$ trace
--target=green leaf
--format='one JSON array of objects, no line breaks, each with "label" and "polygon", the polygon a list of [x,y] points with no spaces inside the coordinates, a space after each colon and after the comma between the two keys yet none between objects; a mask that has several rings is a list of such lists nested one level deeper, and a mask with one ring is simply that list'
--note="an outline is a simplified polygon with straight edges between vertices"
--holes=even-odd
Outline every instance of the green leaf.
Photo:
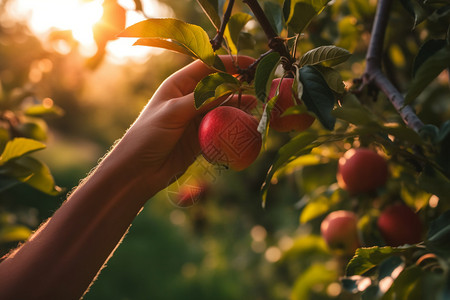
[{"label": "green leaf", "polygon": [[40,191],[49,195],[57,195],[61,192],[61,188],[55,185],[54,179],[50,172],[49,168],[44,164],[38,160],[29,156],[25,156],[18,159],[14,161],[14,165],[15,164],[29,170],[33,174],[22,181],[27,184]]},{"label": "green leaf", "polygon": [[134,45],[141,46],[146,46],[153,47],[162,48],[190,56],[192,56],[192,52],[187,48],[176,41],[170,40],[158,39],[154,38],[156,39],[138,39],[134,44]]},{"label": "green leaf", "polygon": [[217,72],[209,75],[203,78],[197,85],[194,91],[195,107],[198,109],[203,105],[217,99],[222,96],[238,91],[239,87],[239,82],[236,78],[231,75],[227,73],[221,73]]},{"label": "green leaf", "polygon": [[203,10],[208,17],[211,22],[215,27],[218,30],[221,26],[221,21],[218,11],[219,13],[219,2],[223,2],[222,1],[214,0],[197,0]]},{"label": "green leaf", "polygon": [[302,105],[294,105],[285,110],[281,115],[281,117],[287,116],[290,115],[294,115],[298,114],[307,113],[308,112],[306,106]]},{"label": "green leaf", "polygon": [[283,4],[283,9],[282,7],[283,12],[283,16],[285,20],[288,20],[290,14],[291,4],[291,0],[285,0]]},{"label": "green leaf", "polygon": [[450,200],[450,179],[441,172],[433,167],[426,165],[424,170],[419,176],[417,182],[418,186],[422,189],[426,191],[439,197],[442,201],[446,201]]},{"label": "green leaf", "polygon": [[[300,275],[296,280],[293,285],[291,294],[290,299],[293,300],[316,299],[314,298],[315,293],[326,295],[325,287],[336,280],[337,280],[338,276],[335,269],[334,271],[325,265],[314,263]],[[315,286],[322,286],[322,290],[315,291]]]},{"label": "green leaf", "polygon": [[384,247],[377,247],[363,248],[357,249],[354,257],[352,258],[347,266],[346,273],[347,276],[358,275],[362,275],[376,266],[386,259],[394,255],[398,255],[403,253],[410,250],[408,249],[416,248],[416,246],[413,246],[394,248],[388,246]]},{"label": "green leaf", "polygon": [[450,47],[448,46],[439,50],[433,55],[424,61],[422,65],[417,69],[414,79],[410,83],[410,87],[405,97],[405,105],[411,104],[422,91],[446,68],[450,67]]},{"label": "green leaf", "polygon": [[318,136],[316,132],[307,130],[307,131],[302,132],[293,138],[287,143],[280,148],[278,152],[274,162],[270,168],[262,187],[262,203],[263,207],[265,206],[267,191],[272,178],[276,171],[285,164],[303,154],[306,154],[310,152],[314,146],[312,143],[316,140]]},{"label": "green leaf", "polygon": [[[4,176],[0,175],[0,193],[1,193],[21,183],[21,182],[14,178],[11,178],[7,176]],[[4,170],[1,169],[4,167],[0,167],[0,173],[4,173]]]},{"label": "green leaf", "polygon": [[[420,281],[420,277],[421,279],[425,275],[421,269],[415,265],[410,266],[400,273],[396,280],[393,283],[391,288],[387,294],[395,294],[395,299],[419,300],[423,300],[423,293],[417,293],[417,289],[416,291],[415,288],[421,286]],[[431,297],[430,299],[435,299]]]},{"label": "green leaf", "polygon": [[269,131],[269,128],[271,111],[275,105],[276,102],[278,98],[278,95],[275,95],[275,96],[268,100],[264,106],[264,109],[260,120],[257,128],[258,132],[262,134],[263,148],[264,148],[266,144],[266,139],[268,135]]},{"label": "green leaf", "polygon": [[446,254],[447,257],[450,256],[450,209],[436,219],[431,222],[427,235],[427,240],[426,242],[427,246],[436,251],[443,254]]},{"label": "green leaf", "polygon": [[330,0],[291,0],[289,14],[287,21],[288,26],[296,33],[301,33],[306,28],[313,18],[321,12]]},{"label": "green leaf", "polygon": [[[47,138],[47,128],[45,124],[46,123],[38,122],[26,122],[19,124],[16,128],[16,129],[20,134],[23,138],[24,137],[39,141],[45,141]],[[37,121],[41,121],[43,120],[39,120]]]},{"label": "green leaf", "polygon": [[329,250],[324,239],[318,235],[311,234],[309,235],[303,235],[295,238],[293,245],[287,250],[283,254],[282,260],[292,259],[296,260],[300,257],[323,256],[327,258],[329,254]]},{"label": "green leaf", "polygon": [[42,143],[32,139],[22,138],[14,138],[13,140],[9,141],[6,145],[4,150],[0,157],[0,166],[11,160],[16,159],[32,152],[43,149],[47,146]]},{"label": "green leaf", "polygon": [[351,52],[355,50],[359,43],[359,40],[361,36],[361,33],[358,26],[356,26],[355,16],[348,15],[348,16],[343,17],[339,20],[338,25],[337,31],[339,32],[339,38],[336,44],[340,47],[347,49]]},{"label": "green leaf", "polygon": [[345,85],[341,76],[339,72],[332,68],[318,65],[314,66],[322,75],[330,88],[335,92],[339,94],[344,94],[345,92]]},{"label": "green leaf", "polygon": [[327,46],[321,46],[314,49],[310,50],[304,54],[301,58],[299,63],[300,67],[307,65],[311,65],[322,64],[328,67],[334,66],[344,62],[352,55],[348,50],[332,45]]},{"label": "green leaf", "polygon": [[348,2],[348,6],[350,11],[348,15],[349,15],[361,21],[368,20],[372,19],[375,13],[376,7],[376,2],[364,0],[349,0]]},{"label": "green leaf", "polygon": [[240,33],[248,21],[252,19],[252,16],[246,13],[239,12],[231,16],[228,23],[225,29],[224,36],[227,42],[229,48],[232,54],[237,54],[239,41]]},{"label": "green leaf", "polygon": [[272,27],[277,33],[279,35],[284,28],[284,20],[282,7],[278,4],[278,3],[267,1],[263,3],[263,8],[266,15]]},{"label": "green leaf", "polygon": [[366,107],[361,104],[357,97],[353,94],[350,93],[345,95],[342,102],[342,106],[337,107],[331,112],[334,116],[340,119],[356,125],[367,125],[371,123],[376,123],[376,120],[372,112],[367,109]]},{"label": "green leaf", "polygon": [[266,102],[268,95],[268,91],[270,87],[271,83],[270,78],[272,77],[275,70],[280,60],[280,55],[276,51],[265,56],[258,64],[256,69],[254,83],[255,89],[255,93],[258,99],[262,101],[262,102]]},{"label": "green leaf", "polygon": [[313,112],[324,127],[329,130],[333,130],[336,120],[332,113],[335,103],[335,99],[332,91],[319,71],[311,66],[306,66],[299,69],[297,73],[299,79],[303,85],[303,95],[302,100],[308,108],[309,111]]},{"label": "green leaf", "polygon": [[380,129],[384,132],[390,135],[394,136],[400,140],[407,141],[408,141],[415,145],[419,145],[423,144],[423,141],[419,134],[412,129],[402,124],[398,124],[394,123],[395,124],[386,124],[382,125]]},{"label": "green leaf", "polygon": [[50,106],[42,105],[34,105],[29,107],[24,110],[24,114],[28,116],[39,117],[53,116],[57,116],[59,117],[65,114],[62,108],[58,106],[53,105],[49,107]]},{"label": "green leaf", "polygon": [[25,240],[30,236],[32,232],[28,227],[21,225],[14,225],[10,226],[6,226],[1,228],[0,233],[0,243],[5,243],[21,241]]},{"label": "green leaf", "polygon": [[308,203],[302,211],[300,217],[300,224],[304,224],[324,214],[329,211],[330,207],[330,204],[326,196],[320,196],[312,202]]},{"label": "green leaf", "polygon": [[[405,266],[405,262],[403,258],[400,256],[392,256],[382,261],[379,266],[378,279],[381,280],[384,278],[389,277],[393,278],[395,280],[398,275],[400,270],[399,269],[403,270]],[[382,288],[387,290],[385,286]]]},{"label": "green leaf", "polygon": [[446,46],[446,41],[442,39],[443,40],[436,40],[432,39],[434,40],[429,40],[423,44],[419,50],[419,51],[415,58],[413,66],[413,77],[415,77],[415,75],[420,66],[429,58],[433,56],[434,54]]},{"label": "green leaf", "polygon": [[437,137],[437,142],[441,143],[442,142],[449,136],[450,136],[450,120],[448,120],[444,122],[439,130],[439,133]]},{"label": "green leaf", "polygon": [[419,133],[420,137],[425,141],[429,141],[432,143],[436,143],[439,135],[439,128],[436,126],[432,124],[426,124],[420,129]]},{"label": "green leaf", "polygon": [[136,45],[156,46],[189,55],[204,62],[209,65],[214,65],[215,55],[206,32],[199,26],[187,23],[180,20],[169,18],[163,19],[148,19],[137,23],[125,29],[118,37],[130,37],[153,40],[163,40],[166,42],[154,42],[137,40]]}]

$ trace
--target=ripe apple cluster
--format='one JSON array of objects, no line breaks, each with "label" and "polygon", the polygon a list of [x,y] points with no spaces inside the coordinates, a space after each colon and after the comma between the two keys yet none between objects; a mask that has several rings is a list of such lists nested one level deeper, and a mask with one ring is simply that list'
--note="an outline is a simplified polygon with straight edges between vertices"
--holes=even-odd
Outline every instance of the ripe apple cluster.
[{"label": "ripe apple cluster", "polygon": [[[419,216],[406,204],[400,202],[394,204],[388,205],[381,213],[377,219],[376,225],[386,245],[396,247],[407,244],[414,244],[419,243],[422,239],[423,225]],[[361,247],[363,243],[360,238],[360,232],[358,228],[358,217],[353,211],[343,210],[330,212],[323,220],[320,227],[321,233],[330,250],[339,255],[348,256],[353,256],[357,248]]]},{"label": "ripe apple cluster", "polygon": [[[388,165],[386,160],[376,152],[367,148],[359,148],[357,149],[351,149],[345,152],[338,162],[337,179],[339,186],[353,196],[366,193],[370,193],[385,185],[389,176]],[[386,245],[395,247],[406,244],[414,244],[422,241],[423,226],[420,218],[409,206],[402,202],[387,205],[382,211],[376,221],[376,230],[378,230]],[[342,254],[352,255],[356,249],[361,245],[360,236],[357,225],[358,219],[355,213],[351,211],[340,210],[332,212],[324,219],[321,225],[321,234],[327,243],[329,248]]]}]

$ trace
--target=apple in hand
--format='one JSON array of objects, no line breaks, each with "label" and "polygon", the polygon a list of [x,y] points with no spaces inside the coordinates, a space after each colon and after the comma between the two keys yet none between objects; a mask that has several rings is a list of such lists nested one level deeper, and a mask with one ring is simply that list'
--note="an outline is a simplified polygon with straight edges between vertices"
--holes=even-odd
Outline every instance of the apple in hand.
[{"label": "apple in hand", "polygon": [[313,116],[307,113],[293,114],[282,116],[285,111],[289,108],[296,105],[301,104],[300,100],[294,97],[292,89],[294,81],[294,78],[276,78],[272,81],[268,99],[270,100],[276,95],[277,89],[279,89],[278,98],[270,114],[270,127],[279,132],[302,131],[310,127],[315,119]]},{"label": "apple in hand", "polygon": [[219,106],[206,114],[202,120],[199,129],[198,137],[202,153],[206,160],[214,164],[224,165],[234,170],[239,171],[245,169],[256,159],[260,152],[262,145],[262,138],[257,129],[258,125],[258,121],[251,115],[237,108],[230,106]]},{"label": "apple in hand", "polygon": [[377,221],[378,228],[387,245],[395,247],[407,244],[415,244],[420,242],[422,238],[423,225],[418,215],[408,206],[402,203],[398,203],[389,206],[383,210]]},{"label": "apple in hand", "polygon": [[364,148],[357,149],[350,149],[339,159],[337,175],[337,178],[339,186],[353,194],[368,192],[372,191],[379,187],[383,186],[386,182],[388,177],[388,168],[386,160],[378,154],[370,149]]},{"label": "apple in hand", "polygon": [[339,211],[334,211],[328,214],[322,222],[320,230],[322,236],[331,250],[335,251],[340,254],[347,255],[353,255],[358,247],[360,247],[360,240],[358,234],[357,224],[358,220],[356,214],[351,211],[343,210],[337,210]]}]

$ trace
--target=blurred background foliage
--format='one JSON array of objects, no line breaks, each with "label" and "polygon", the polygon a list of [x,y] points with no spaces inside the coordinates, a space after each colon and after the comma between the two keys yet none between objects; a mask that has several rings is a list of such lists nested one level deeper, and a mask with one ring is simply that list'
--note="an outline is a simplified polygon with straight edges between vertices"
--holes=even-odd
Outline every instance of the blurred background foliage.
[{"label": "blurred background foliage", "polygon": [[[249,169],[238,173],[212,167],[200,158],[180,181],[204,180],[207,187],[195,205],[185,208],[178,206],[170,189],[164,190],[150,200],[133,224],[123,242],[84,299],[337,299],[351,299],[338,282],[343,270],[343,260],[330,253],[319,234],[319,224],[328,208],[350,208],[354,204],[336,190],[336,170],[338,157],[351,144],[339,143],[316,148],[309,159],[280,170],[273,178],[265,209],[261,207],[260,189],[278,148],[291,137],[273,132],[268,143],[268,148]],[[4,254],[23,240],[57,209],[67,194],[96,164],[98,160],[125,131],[162,81],[173,72],[191,61],[186,57],[166,51],[157,51],[126,55],[124,49],[132,48],[132,41],[125,39],[125,47],[118,51],[111,46],[119,41],[110,38],[87,50],[68,28],[49,28],[45,31],[38,31],[27,21],[28,17],[17,13],[17,7],[36,6],[33,1],[3,0],[0,4],[0,140],[2,149],[12,137],[25,137],[43,142],[47,147],[29,155],[47,165],[52,172],[57,195],[49,195],[25,183],[17,182],[0,191],[0,255]],[[377,1],[355,0],[337,0],[312,21],[306,33],[300,38],[297,52],[302,53],[321,45],[335,44],[352,52],[351,60],[337,67],[349,89],[364,70],[364,60]],[[399,3],[395,1],[386,42],[386,55],[383,60],[389,77],[400,90],[406,90],[411,79],[412,63],[422,41],[432,38],[442,38],[444,30],[429,20],[414,27],[414,20]],[[214,29],[196,1],[124,1],[116,3],[126,10],[127,26],[146,17],[173,17],[202,26],[213,37]],[[418,98],[415,108],[424,122],[440,127],[450,115],[448,73],[444,73]],[[257,57],[267,49],[266,40],[257,24],[251,20],[244,29],[253,37],[246,40],[240,53]],[[377,102],[366,101],[386,120],[398,120],[397,115],[381,94]],[[414,195],[409,201],[412,206],[427,207],[430,195],[426,193],[419,199],[415,193],[402,190],[402,196]],[[245,10],[244,4],[238,0],[236,10]],[[25,113],[31,107],[35,107],[39,113]],[[306,212],[304,202],[314,198]],[[0,170],[0,179],[5,180],[5,173]],[[395,180],[392,184],[395,188],[402,183]],[[85,3],[103,2],[95,0],[80,2]],[[319,124],[313,124],[318,131],[322,130]],[[58,14],[56,9],[46,17]],[[364,139],[353,143],[364,144]],[[314,192],[322,197],[313,198]],[[102,46],[105,53],[99,55]]]}]

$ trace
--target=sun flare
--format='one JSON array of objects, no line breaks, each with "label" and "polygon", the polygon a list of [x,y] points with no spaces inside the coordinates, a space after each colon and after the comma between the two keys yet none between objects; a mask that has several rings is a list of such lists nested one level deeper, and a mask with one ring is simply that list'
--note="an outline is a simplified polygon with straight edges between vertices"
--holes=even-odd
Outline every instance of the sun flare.
[{"label": "sun flare", "polygon": [[15,7],[17,14],[27,17],[30,26],[32,30],[39,34],[43,34],[51,30],[71,30],[74,38],[83,45],[89,45],[93,43],[92,27],[100,18],[102,14],[102,6],[100,1],[89,1],[89,2],[78,0],[63,1],[53,0],[40,0],[39,2],[30,0],[16,0]]},{"label": "sun flare", "polygon": [[[44,37],[53,31],[70,31],[73,37],[79,44],[79,49],[82,54],[86,56],[91,56],[96,50],[96,45],[93,32],[93,27],[101,18],[103,13],[102,0],[38,0],[13,0],[8,12],[15,18],[27,21],[31,29],[37,36]],[[132,46],[133,42],[129,39],[118,39],[111,42],[107,49],[116,61],[128,57],[135,57],[133,58],[146,57],[152,50],[155,54],[158,49],[146,47],[138,47]],[[152,12],[146,14],[152,17],[171,17],[174,13],[169,7],[155,0],[142,1],[145,9]],[[119,0],[118,3],[126,9],[126,27],[143,20],[144,16],[134,11],[134,2],[131,0]]]}]

